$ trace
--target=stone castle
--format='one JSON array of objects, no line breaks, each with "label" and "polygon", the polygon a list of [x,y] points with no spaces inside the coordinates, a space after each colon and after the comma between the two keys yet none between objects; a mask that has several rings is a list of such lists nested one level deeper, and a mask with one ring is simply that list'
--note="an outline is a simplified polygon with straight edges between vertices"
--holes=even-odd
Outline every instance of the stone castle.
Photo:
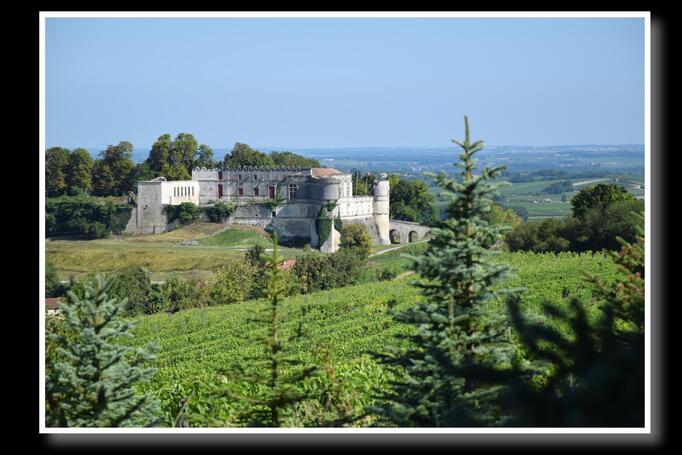
[{"label": "stone castle", "polygon": [[138,182],[138,191],[134,209],[126,230],[130,233],[157,233],[165,231],[169,225],[165,206],[189,202],[202,206],[209,206],[219,201],[233,204],[237,207],[228,222],[257,226],[270,231],[277,230],[282,242],[296,245],[309,244],[326,252],[337,251],[339,243],[339,231],[333,227],[326,233],[319,234],[319,217],[341,221],[342,225],[353,224],[365,224],[376,245],[383,245],[391,243],[389,236],[389,184],[385,174],[380,175],[373,188],[373,196],[354,196],[352,175],[330,168],[303,168],[285,167],[269,168],[249,166],[229,169],[215,169],[195,168],[192,172],[192,180],[180,181],[167,181],[162,177]]}]

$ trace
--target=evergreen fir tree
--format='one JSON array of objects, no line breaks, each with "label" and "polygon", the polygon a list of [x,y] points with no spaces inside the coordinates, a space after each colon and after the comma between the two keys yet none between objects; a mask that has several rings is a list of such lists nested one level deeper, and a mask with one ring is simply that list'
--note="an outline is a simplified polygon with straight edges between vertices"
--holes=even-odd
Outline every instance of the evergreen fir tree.
[{"label": "evergreen fir tree", "polygon": [[230,390],[221,393],[245,404],[237,423],[248,426],[256,426],[279,427],[285,425],[285,419],[289,417],[295,405],[313,397],[311,392],[303,387],[304,383],[319,373],[316,365],[304,365],[291,354],[291,345],[305,336],[301,321],[293,334],[287,334],[283,326],[285,315],[282,306],[282,300],[287,294],[288,283],[281,268],[282,258],[278,255],[277,232],[273,233],[273,254],[267,258],[267,283],[264,295],[268,302],[267,306],[258,308],[252,322],[267,325],[267,331],[265,335],[255,339],[264,346],[264,355],[243,359],[249,366],[248,372],[241,363],[229,369],[225,374],[235,382],[257,387],[253,393],[239,394]]},{"label": "evergreen fir tree", "polygon": [[63,319],[59,329],[47,333],[48,351],[52,353],[47,359],[46,372],[46,422],[48,426],[67,427],[103,427],[150,426],[157,423],[157,403],[148,396],[138,394],[135,389],[137,384],[150,378],[155,370],[147,366],[148,362],[154,359],[155,346],[150,345],[147,350],[126,346],[121,343],[122,338],[131,336],[130,332],[135,323],[119,317],[125,311],[127,299],[118,300],[107,298],[107,293],[114,280],[98,274],[94,286],[87,285],[84,299],[79,298],[72,292],[68,291],[68,303],[60,306]]},{"label": "evergreen fir tree", "polygon": [[491,182],[504,168],[485,169],[478,176],[474,172],[477,168],[473,156],[484,147],[482,140],[471,144],[467,117],[465,117],[465,141],[452,141],[464,150],[460,155],[461,179],[455,180],[442,173],[435,179],[451,200],[448,211],[449,217],[432,230],[433,237],[425,254],[414,259],[413,269],[423,278],[417,283],[427,301],[397,316],[399,320],[415,325],[417,330],[412,339],[414,347],[401,354],[393,351],[386,355],[377,355],[398,374],[399,380],[394,381],[392,392],[382,397],[384,403],[371,409],[384,420],[402,426],[475,426],[498,424],[502,418],[494,400],[501,389],[497,384],[505,377],[510,366],[513,349],[508,340],[508,324],[501,312],[492,310],[488,304],[492,299],[511,290],[492,290],[492,286],[508,274],[508,266],[490,263],[495,252],[490,250],[507,227],[487,223],[486,216],[491,209],[497,186]]}]

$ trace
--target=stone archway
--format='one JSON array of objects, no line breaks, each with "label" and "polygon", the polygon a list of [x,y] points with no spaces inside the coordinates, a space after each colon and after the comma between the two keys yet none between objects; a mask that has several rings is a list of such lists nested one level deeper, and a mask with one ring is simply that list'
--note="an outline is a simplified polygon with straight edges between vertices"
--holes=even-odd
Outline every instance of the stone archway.
[{"label": "stone archway", "polygon": [[399,230],[395,229],[391,229],[389,232],[389,238],[392,244],[400,244],[401,242],[401,238]]},{"label": "stone archway", "polygon": [[408,235],[408,242],[411,243],[418,241],[419,239],[418,233],[415,231],[410,231]]}]

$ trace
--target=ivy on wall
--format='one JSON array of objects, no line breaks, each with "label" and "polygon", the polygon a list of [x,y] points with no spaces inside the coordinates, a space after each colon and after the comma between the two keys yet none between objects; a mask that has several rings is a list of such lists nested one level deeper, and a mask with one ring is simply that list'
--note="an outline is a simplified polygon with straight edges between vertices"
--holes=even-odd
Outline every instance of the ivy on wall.
[{"label": "ivy on wall", "polygon": [[332,226],[332,221],[333,220],[329,219],[327,208],[324,206],[322,206],[318,215],[315,225],[318,238],[318,242],[320,246],[324,244],[327,240],[331,232]]}]

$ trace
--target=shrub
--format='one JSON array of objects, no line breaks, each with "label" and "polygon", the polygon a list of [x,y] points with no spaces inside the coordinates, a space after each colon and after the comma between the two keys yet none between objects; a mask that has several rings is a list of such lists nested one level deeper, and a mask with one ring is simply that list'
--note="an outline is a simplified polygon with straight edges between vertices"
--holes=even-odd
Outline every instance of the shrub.
[{"label": "shrub", "polygon": [[181,225],[185,225],[195,221],[199,218],[200,210],[198,206],[190,202],[185,202],[178,205],[166,205],[165,208],[168,218],[169,223],[176,221]]},{"label": "shrub", "polygon": [[58,297],[64,295],[65,290],[59,279],[53,264],[49,261],[46,261],[45,268],[45,291],[46,297]]},{"label": "shrub", "polygon": [[241,303],[247,299],[250,294],[253,283],[256,270],[252,265],[244,261],[232,261],[218,268],[213,275],[200,290],[201,296],[201,301],[208,306],[227,304]]},{"label": "shrub", "polygon": [[340,247],[345,248],[355,248],[359,254],[367,256],[372,252],[373,242],[366,226],[361,224],[351,224],[343,227],[341,231]]},{"label": "shrub", "polygon": [[222,223],[228,219],[232,215],[236,209],[236,205],[229,204],[219,201],[213,205],[204,209],[204,213],[205,212],[209,221],[215,223]]},{"label": "shrub", "polygon": [[119,233],[124,230],[130,218],[133,208],[127,204],[116,202],[110,199],[94,198],[79,196],[63,196],[56,198],[47,198],[46,203],[46,232],[51,235],[64,234],[84,235],[97,238],[105,237],[111,233]]},{"label": "shrub", "polygon": [[[124,309],[124,314],[128,316],[133,316],[141,314],[150,314],[154,312],[150,308],[150,300],[154,297],[151,283],[148,272],[143,267],[128,267],[111,274],[111,278],[112,282],[107,292],[108,296],[119,300],[128,299]],[[96,284],[96,274],[90,274],[70,285],[69,290],[81,299],[85,298],[86,288]]]},{"label": "shrub", "polygon": [[156,308],[156,312],[161,311],[166,311],[172,314],[181,310],[202,306],[202,302],[200,299],[198,282],[195,280],[183,280],[173,277],[167,281],[160,289],[160,298],[158,307]]},{"label": "shrub", "polygon": [[366,255],[361,254],[355,248],[343,248],[334,253],[327,255],[316,251],[310,250],[297,258],[293,270],[293,274],[298,282],[299,291],[303,294],[355,284],[359,281],[363,268],[366,264]]}]

